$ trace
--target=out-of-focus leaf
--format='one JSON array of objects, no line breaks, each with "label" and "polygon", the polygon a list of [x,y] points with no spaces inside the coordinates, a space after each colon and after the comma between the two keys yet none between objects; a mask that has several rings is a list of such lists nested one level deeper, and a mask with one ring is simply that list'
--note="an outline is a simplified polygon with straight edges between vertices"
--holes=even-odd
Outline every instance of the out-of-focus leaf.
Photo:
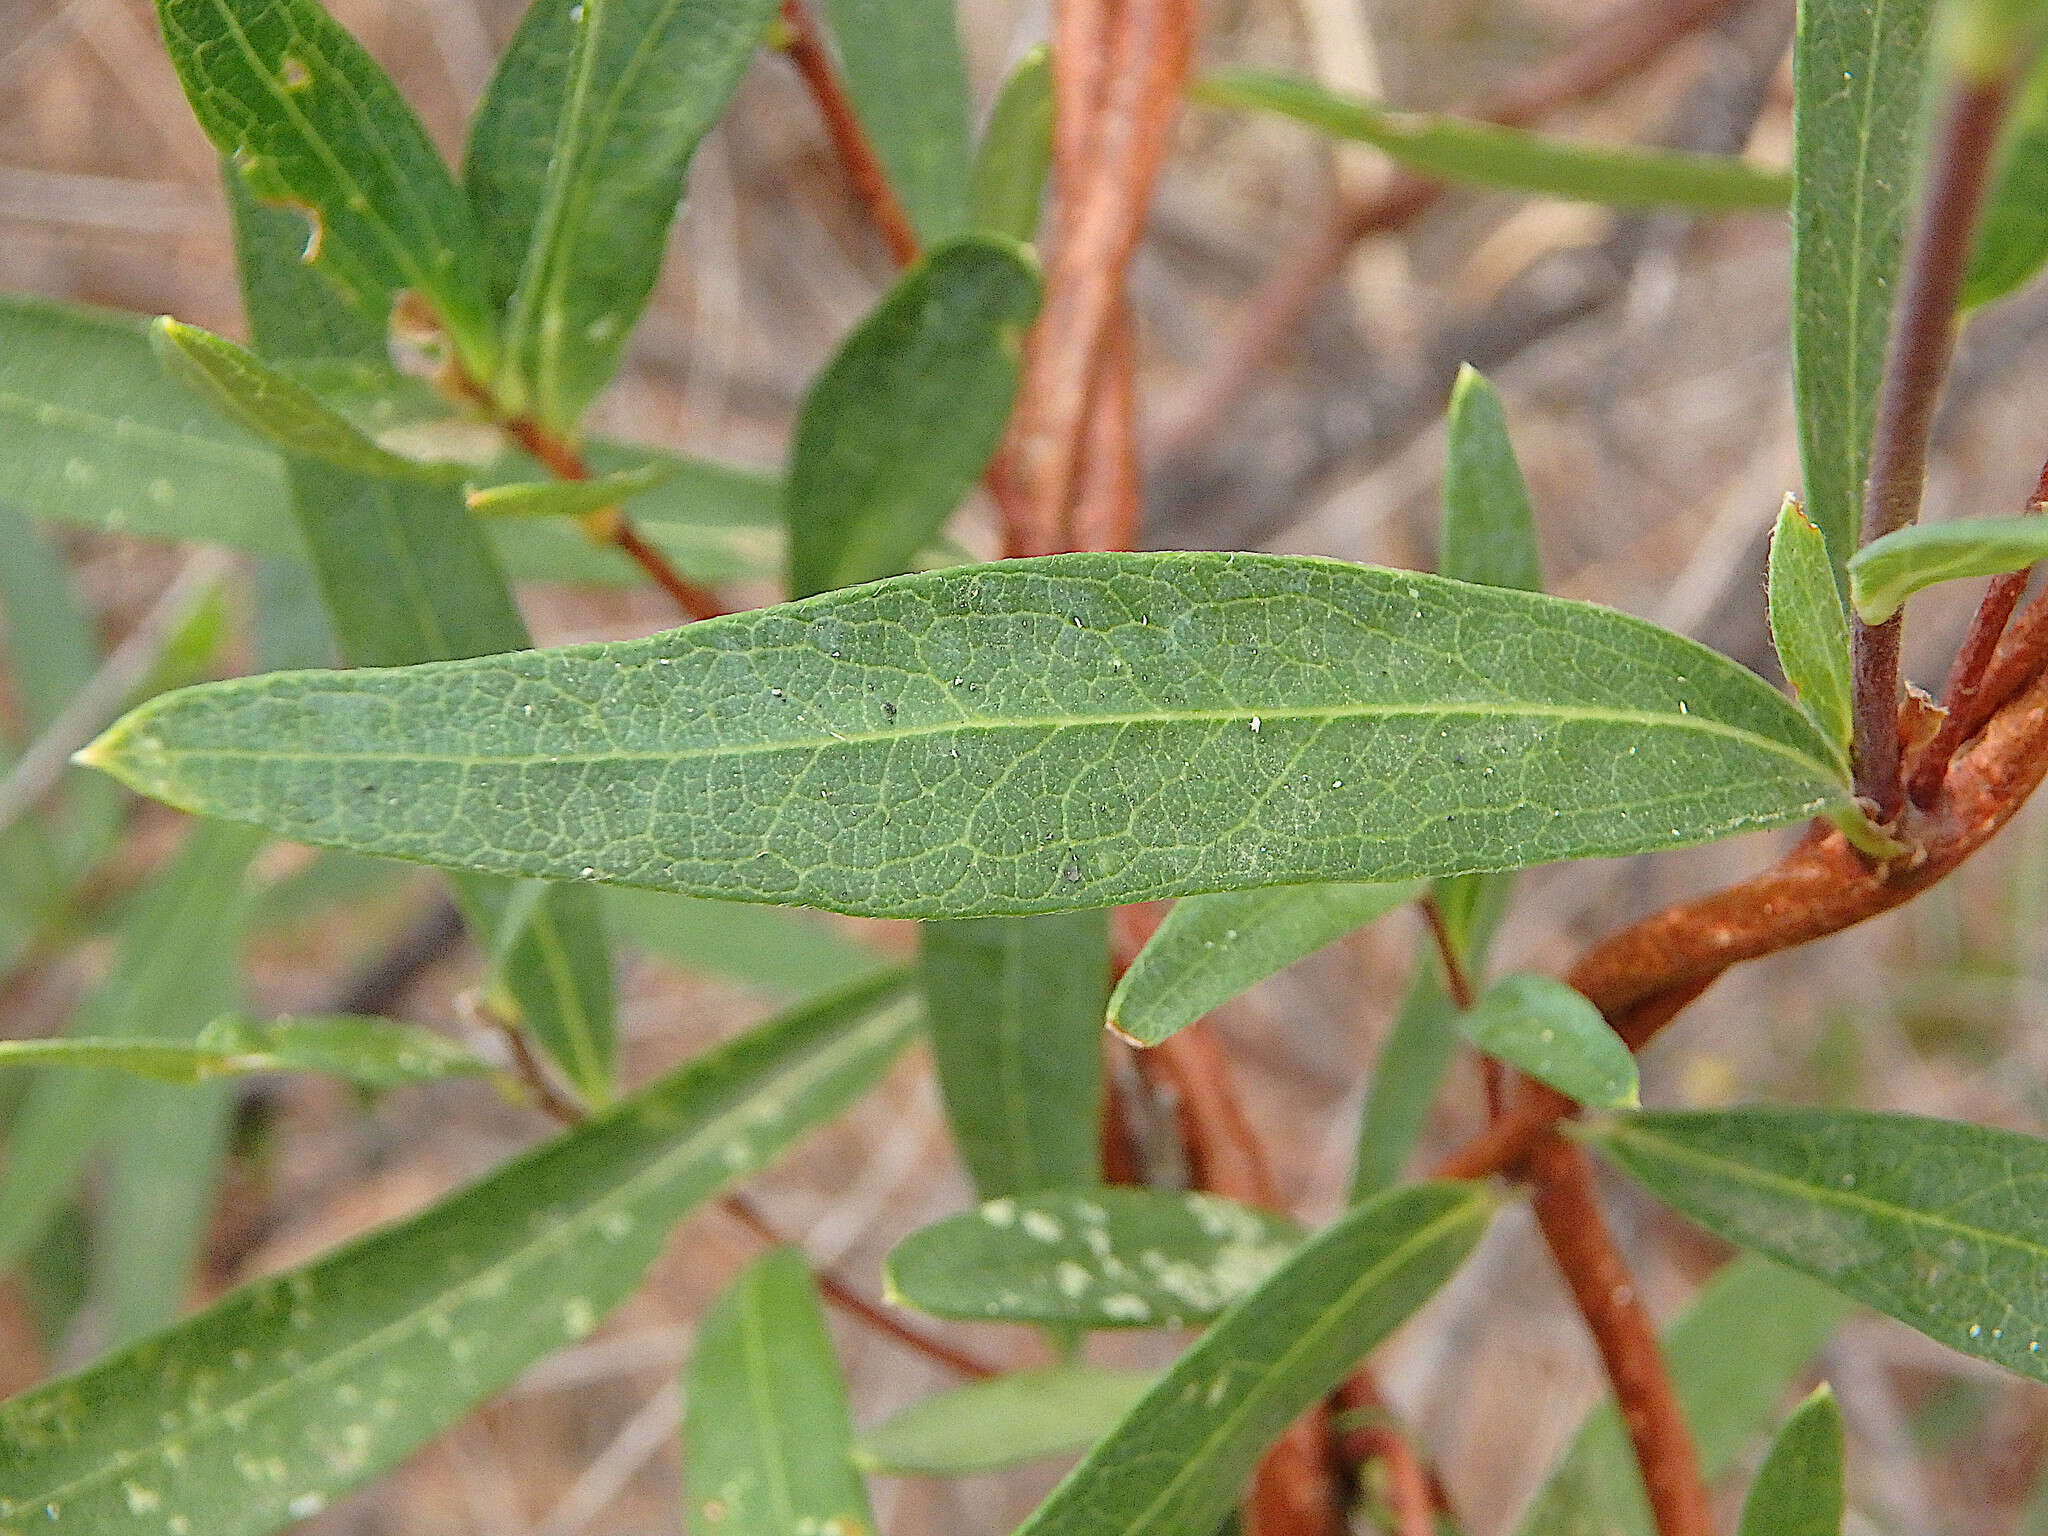
[{"label": "out-of-focus leaf", "polygon": [[891,184],[922,242],[931,246],[968,229],[972,178],[967,84],[954,0],[825,0],[824,11],[838,55],[845,89]]},{"label": "out-of-focus leaf", "polygon": [[1852,732],[1849,628],[1825,540],[1794,498],[1787,496],[1773,535],[1769,553],[1768,607],[1772,636],[1783,669],[1808,715],[1846,758]]},{"label": "out-of-focus leaf", "polygon": [[1564,199],[1629,206],[1676,206],[1705,211],[1784,207],[1791,191],[1784,174],[1734,158],[1643,147],[1564,140],[1487,122],[1444,115],[1395,111],[1365,100],[1334,94],[1308,80],[1251,70],[1230,70],[1208,75],[1193,86],[1192,97],[1209,105],[1274,112],[1333,136],[1367,143],[1412,169],[1447,178]]},{"label": "out-of-focus leaf", "polygon": [[1109,1003],[1108,1024],[1138,1046],[1153,1046],[1258,982],[1417,896],[1417,884],[1340,884],[1332,883],[1194,896],[1178,901],[1119,981]]},{"label": "out-of-focus leaf", "polygon": [[[1827,1288],[1760,1258],[1744,1255],[1721,1268],[1667,1332],[1663,1341],[1667,1368],[1693,1434],[1704,1474],[1711,1480],[1723,1476],[1779,1410],[1785,1396],[1848,1312],[1849,1305]],[[1516,1528],[1516,1536],[1654,1536],[1654,1524],[1630,1442],[1611,1397],[1587,1417]]]},{"label": "out-of-focus leaf", "polygon": [[34,1519],[52,1532],[160,1536],[174,1523],[206,1536],[258,1536],[314,1514],[335,1496],[388,1468],[550,1351],[581,1338],[636,1285],[675,1221],[730,1182],[770,1164],[792,1141],[863,1094],[916,1031],[901,972],[737,1038],[410,1220],[379,1230],[305,1266],[243,1288],[176,1328],[0,1406],[0,1519]]},{"label": "out-of-focus leaf", "polygon": [[214,1079],[262,1073],[305,1071],[337,1076],[365,1087],[381,1088],[491,1070],[486,1063],[456,1042],[427,1028],[356,1016],[311,1016],[264,1022],[225,1014],[211,1021],[192,1039],[72,1037],[0,1041],[0,1067],[52,1067],[116,1071],[169,1084],[195,1084]]},{"label": "out-of-focus leaf", "polygon": [[1845,1507],[1845,1440],[1841,1414],[1829,1389],[1824,1383],[1792,1416],[1777,1435],[1745,1499],[1738,1536],[1841,1536]]},{"label": "out-of-focus leaf", "polygon": [[854,1463],[848,1400],[813,1283],[800,1253],[776,1248],[745,1269],[703,1318],[685,1380],[686,1527],[695,1536],[798,1536],[801,1532],[863,1534],[877,1529],[860,1473]]},{"label": "out-of-focus leaf", "polygon": [[1805,0],[1799,6],[1794,51],[1794,119],[1792,223],[1793,373],[1807,515],[1822,532],[1838,576],[1856,545],[1876,401],[1899,272],[1905,220],[1917,182],[1932,0]]},{"label": "out-of-focus leaf", "polygon": [[495,390],[507,410],[531,412],[556,429],[567,430],[611,376],[657,277],[691,156],[703,135],[721,115],[775,11],[775,0],[535,0],[507,49],[474,120],[464,170],[465,187],[483,233],[492,298],[505,312],[502,368]]},{"label": "out-of-focus leaf", "polygon": [[1007,240],[980,235],[942,245],[905,273],[872,313],[850,334],[811,387],[797,422],[786,486],[790,594],[799,597],[898,574],[941,529],[982,472],[1007,422],[1019,375],[1023,334],[1037,312],[1042,282],[1028,251]]},{"label": "out-of-focus leaf", "polygon": [[1107,913],[1097,910],[1041,917],[980,919],[926,924],[921,931],[923,987],[930,1033],[949,1126],[982,1198],[1099,1184],[1103,1077],[1102,1019],[1109,978]]},{"label": "out-of-focus leaf", "polygon": [[1876,624],[1889,620],[1912,594],[1943,581],[1999,574],[2022,569],[2048,556],[2048,515],[2027,514],[1912,525],[1881,537],[1859,550],[1849,561],[1852,602],[1865,623]]},{"label": "out-of-focus leaf", "polygon": [[946,1318],[1034,1323],[1068,1328],[1177,1327],[1206,1321],[1248,1293],[1276,1269],[1299,1243],[1299,1230],[1283,1219],[1214,1196],[1115,1187],[1054,1191],[997,1199],[919,1230],[899,1242],[886,1260],[885,1275],[890,1298]]},{"label": "out-of-focus leaf", "polygon": [[1439,573],[1456,580],[1526,591],[1542,591],[1543,584],[1533,511],[1497,391],[1484,376],[1466,364],[1454,383],[1447,413]]},{"label": "out-of-focus leaf", "polygon": [[657,460],[633,470],[577,481],[524,482],[470,490],[466,498],[470,511],[489,517],[577,517],[617,506],[672,479],[676,466]]},{"label": "out-of-focus leaf", "polygon": [[873,1472],[911,1476],[955,1476],[994,1470],[1087,1448],[1113,1429],[1157,1379],[1154,1375],[1111,1370],[1077,1361],[1006,1375],[945,1391],[906,1408],[858,1439],[855,1460]]},{"label": "out-of-focus leaf", "polygon": [[1457,1021],[1462,1032],[1479,1049],[1585,1105],[1598,1108],[1628,1107],[1638,1103],[1638,1074],[1632,1053],[1589,1000],[1563,983],[1537,974],[1521,973],[1505,977],[1487,989]]},{"label": "out-of-focus leaf", "polygon": [[1179,1536],[1212,1530],[1225,1517],[1262,1451],[1301,1411],[1333,1388],[1362,1356],[1410,1315],[1452,1275],[1481,1236],[1493,1212],[1493,1198],[1477,1185],[1412,1185],[1350,1212],[1302,1247],[1291,1260],[1209,1329],[1019,1529],[1019,1536]]},{"label": "out-of-focus leaf", "polygon": [[1044,188],[1050,168],[1053,113],[1049,49],[1041,45],[1028,52],[1006,79],[996,99],[974,160],[972,193],[973,229],[1030,242],[1040,221]]},{"label": "out-of-focus leaf", "polygon": [[1959,303],[1970,310],[2002,297],[2030,281],[2048,260],[2048,55],[2038,59],[2010,111],[1996,163],[1993,182],[1982,209],[1975,245]]},{"label": "out-of-focus leaf", "polygon": [[1992,1361],[2033,1380],[2048,1381],[2048,1222],[2037,1191],[2048,1185],[2048,1141],[2003,1130],[1911,1116],[1835,1110],[1759,1108],[1725,1112],[1640,1114],[1586,1133],[1602,1153],[1668,1204],[1731,1242],[1777,1259],[1965,1354]]},{"label": "out-of-focus leaf", "polygon": [[608,927],[617,941],[692,971],[724,977],[786,996],[799,998],[842,987],[886,966],[883,955],[835,932],[825,918],[798,910],[708,900],[642,890],[614,889],[603,892]]},{"label": "out-of-focus leaf", "polygon": [[1831,748],[1790,700],[1735,663],[1675,634],[1590,604],[1330,561],[1245,554],[1068,554],[906,577],[628,641],[382,672],[276,674],[184,690],[131,712],[83,755],[145,793],[203,814],[255,821],[302,842],[529,877],[587,879],[884,916],[961,917],[1078,909],[1213,890],[1343,879],[1392,880],[1678,846],[1809,817],[1848,797]]}]

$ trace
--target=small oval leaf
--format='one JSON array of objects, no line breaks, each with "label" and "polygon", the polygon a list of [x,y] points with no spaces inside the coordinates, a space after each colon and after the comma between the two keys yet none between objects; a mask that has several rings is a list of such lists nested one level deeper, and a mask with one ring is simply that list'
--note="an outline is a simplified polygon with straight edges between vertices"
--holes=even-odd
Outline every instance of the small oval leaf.
[{"label": "small oval leaf", "polygon": [[1495,983],[1459,1019],[1459,1027],[1474,1046],[1591,1108],[1633,1107],[1638,1101],[1638,1073],[1632,1053],[1588,999],[1560,981],[1530,973],[1517,973]]},{"label": "small oval leaf", "polygon": [[1824,537],[1792,496],[1786,496],[1769,550],[1767,597],[1771,634],[1785,674],[1808,716],[1846,758],[1851,736],[1850,634]]}]

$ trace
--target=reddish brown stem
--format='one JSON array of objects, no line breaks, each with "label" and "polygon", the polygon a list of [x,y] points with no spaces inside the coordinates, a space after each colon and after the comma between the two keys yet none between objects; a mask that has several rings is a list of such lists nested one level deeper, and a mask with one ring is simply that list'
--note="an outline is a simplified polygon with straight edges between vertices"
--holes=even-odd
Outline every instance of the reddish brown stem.
[{"label": "reddish brown stem", "polygon": [[1348,1465],[1361,1466],[1377,1460],[1386,1471],[1388,1503],[1395,1522],[1394,1536],[1434,1536],[1436,1512],[1450,1513],[1443,1491],[1419,1457],[1369,1377],[1359,1372],[1339,1387],[1331,1402],[1340,1414],[1368,1415],[1374,1421],[1345,1431],[1339,1437],[1340,1453]]},{"label": "reddish brown stem", "polygon": [[1089,415],[1071,521],[1071,547],[1081,550],[1130,550],[1138,547],[1142,498],[1137,430],[1136,353],[1127,306],[1121,306],[1107,335],[1097,376],[1092,387]]},{"label": "reddish brown stem", "polygon": [[858,199],[864,205],[897,266],[907,266],[917,259],[921,248],[917,233],[848,98],[826,45],[800,0],[783,0],[780,15],[784,31],[783,49],[802,78],[819,111],[830,140]]},{"label": "reddish brown stem", "polygon": [[1639,1465],[1659,1536],[1712,1536],[1711,1510],[1694,1443],[1665,1366],[1653,1326],[1599,1209],[1590,1165],[1578,1147],[1550,1136],[1531,1153],[1530,1170],[1535,1180],[1534,1210],[1540,1228],[1599,1349]]},{"label": "reddish brown stem", "polygon": [[1424,894],[1415,902],[1424,919],[1439,958],[1448,998],[1459,1011],[1467,1011],[1475,1005],[1476,993],[1464,960],[1451,936],[1440,906],[1432,894]]},{"label": "reddish brown stem", "polygon": [[589,1114],[585,1108],[560,1092],[536,1054],[524,1030],[486,1005],[478,1004],[477,1012],[504,1040],[512,1058],[514,1074],[531,1096],[536,1107],[560,1124],[573,1127],[584,1122]]},{"label": "reddish brown stem", "polygon": [[[1966,79],[1954,86],[1943,108],[1928,174],[1928,182],[1904,265],[1902,293],[1880,387],[1863,507],[1863,544],[1910,525],[1918,515],[1924,488],[1928,440],[1954,345],[1956,305],[1967,270],[1990,163],[2010,98],[2011,80],[2003,76],[1987,80]],[[1854,626],[1854,740],[1852,755],[1857,788],[1888,820],[1904,803],[1899,730],[1901,616],[1882,624]]]}]

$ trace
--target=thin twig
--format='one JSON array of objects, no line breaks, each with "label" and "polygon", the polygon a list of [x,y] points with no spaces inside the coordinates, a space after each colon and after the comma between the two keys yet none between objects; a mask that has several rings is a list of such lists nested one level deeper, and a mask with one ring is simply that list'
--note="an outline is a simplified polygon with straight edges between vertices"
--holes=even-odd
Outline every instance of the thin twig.
[{"label": "thin twig", "polygon": [[1459,1011],[1469,1011],[1476,1003],[1476,992],[1464,960],[1451,936],[1440,906],[1433,894],[1424,893],[1415,903],[1425,921],[1439,959],[1449,999]]},{"label": "thin twig", "polygon": [[1368,1415],[1370,1422],[1339,1432],[1339,1451],[1349,1464],[1361,1466],[1377,1459],[1387,1474],[1387,1500],[1395,1521],[1395,1536],[1432,1536],[1436,1529],[1435,1514],[1453,1515],[1441,1486],[1420,1460],[1397,1418],[1368,1375],[1356,1373],[1339,1387],[1331,1402],[1340,1415]]},{"label": "thin twig", "polygon": [[[1911,524],[1917,518],[1924,490],[1927,451],[1934,415],[1953,352],[1956,305],[1968,267],[1978,213],[2014,83],[2008,74],[1986,79],[1964,78],[1951,89],[1941,115],[1922,203],[1904,265],[1902,295],[1880,386],[1863,507],[1862,540],[1865,544]],[[1888,820],[1904,803],[1898,733],[1902,615],[1877,626],[1856,622],[1853,641],[1854,770],[1857,789]]]},{"label": "thin twig", "polygon": [[1553,1136],[1536,1147],[1529,1164],[1535,1180],[1534,1211],[1540,1228],[1598,1347],[1635,1452],[1659,1536],[1712,1536],[1711,1511],[1695,1445],[1667,1371],[1657,1337],[1626,1264],[1607,1229],[1599,1208],[1589,1162],[1578,1147]]},{"label": "thin twig", "polygon": [[509,1050],[517,1080],[532,1097],[534,1104],[551,1118],[568,1128],[578,1126],[588,1119],[587,1109],[564,1094],[555,1086],[546,1068],[534,1051],[525,1031],[515,1022],[502,1016],[484,1000],[476,999],[472,1004],[474,1013],[500,1035]]},{"label": "thin twig", "polygon": [[1089,416],[1071,518],[1073,548],[1083,550],[1133,550],[1139,545],[1142,498],[1136,395],[1136,348],[1127,305],[1121,305],[1105,339],[1098,373],[1091,390]]}]

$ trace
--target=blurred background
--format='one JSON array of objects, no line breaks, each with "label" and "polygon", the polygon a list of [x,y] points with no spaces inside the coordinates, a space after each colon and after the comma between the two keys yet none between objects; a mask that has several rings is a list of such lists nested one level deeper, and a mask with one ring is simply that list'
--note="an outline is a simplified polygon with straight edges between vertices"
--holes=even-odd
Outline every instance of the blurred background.
[{"label": "blurred background", "polygon": [[[1632,215],[1463,190],[1331,263],[1300,324],[1247,348],[1245,326],[1276,274],[1303,268],[1340,208],[1385,186],[1385,163],[1285,124],[1190,108],[1135,274],[1147,454],[1146,542],[1156,547],[1255,547],[1418,566],[1432,560],[1444,396],[1468,359],[1500,383],[1539,516],[1549,585],[1675,626],[1776,677],[1763,616],[1763,541],[1798,468],[1789,396],[1785,219]],[[1948,884],[1881,923],[1729,976],[1655,1046],[1644,1065],[1646,1102],[1700,1107],[1757,1097],[1902,1109],[2039,1131],[2048,1102],[2048,823],[2037,809]],[[660,292],[596,424],[617,436],[773,468],[803,388],[891,274],[791,68],[765,56],[697,158]],[[213,152],[190,119],[143,0],[0,0],[0,287],[179,318],[244,335]],[[678,1530],[675,1374],[699,1312],[760,1241],[714,1209],[681,1228],[647,1287],[587,1342],[559,1354],[393,1475],[306,1525],[328,1536],[663,1536]],[[543,1120],[460,1081],[405,1089],[367,1105],[338,1084],[289,1078],[245,1090],[232,1166],[204,1247],[207,1294],[422,1206],[545,1132]],[[1510,1210],[1461,1278],[1386,1351],[1384,1378],[1477,1533],[1506,1529],[1599,1388],[1596,1363],[1524,1211]],[[1818,1363],[1843,1399],[1858,1529],[1963,1536],[2019,1529],[2048,1452],[2048,1395],[1887,1323],[1856,1317]],[[1402,911],[1226,1008],[1217,1023],[1294,1212],[1321,1221],[1341,1205],[1362,1085],[1416,952],[1417,923]],[[1288,68],[1410,107],[1467,108],[1495,97],[1601,23],[1617,0],[1211,0],[1204,58]],[[264,1015],[372,998],[395,1016],[462,1029],[478,958],[433,930],[434,878],[270,849],[247,965],[249,1003]],[[924,1057],[913,1055],[877,1094],[752,1188],[769,1221],[857,1291],[877,1293],[879,1258],[899,1235],[966,1202]],[[1543,118],[1555,130],[1783,160],[1789,147],[1791,0],[1738,0],[1620,84]],[[1971,322],[1937,443],[1929,516],[2017,511],[2048,452],[2048,291],[2035,288]],[[652,921],[626,936],[621,1012],[630,1082],[742,1029],[806,982],[752,959],[753,928],[683,944]],[[1761,866],[1777,839],[1759,836],[1685,854],[1533,872],[1495,950],[1499,967],[1554,969],[1617,922]],[[520,7],[515,0],[328,0],[399,81],[450,155]],[[0,980],[0,1033],[54,1032],[107,969],[106,920],[178,844],[178,817],[135,805],[118,856],[83,893],[75,933]],[[76,1212],[26,1275],[0,1287],[0,1390],[83,1361],[101,1338],[84,1289],[87,1219]],[[129,633],[191,556],[158,543],[65,531],[61,550],[107,646]],[[900,1536],[1005,1531],[1059,1470],[1010,1477],[876,1483],[877,1513]],[[1724,1254],[1618,1185],[1612,1207],[1656,1312],[1672,1314]],[[673,622],[657,593],[538,585],[522,594],[542,643],[640,634]],[[950,1383],[940,1366],[835,1315],[863,1425]],[[963,27],[979,106],[1047,25],[1042,4],[965,0]],[[1914,603],[1908,671],[1934,689],[1976,592],[1944,588]],[[909,929],[820,919],[815,954],[826,971],[913,947]],[[1479,1121],[1477,1080],[1455,1074],[1432,1120],[1429,1145],[1447,1146]],[[1043,1359],[1025,1329],[952,1330],[991,1361]],[[1173,1341],[1131,1336],[1103,1346],[1105,1360],[1160,1360]],[[964,518],[967,543],[993,550],[984,507]]]}]

